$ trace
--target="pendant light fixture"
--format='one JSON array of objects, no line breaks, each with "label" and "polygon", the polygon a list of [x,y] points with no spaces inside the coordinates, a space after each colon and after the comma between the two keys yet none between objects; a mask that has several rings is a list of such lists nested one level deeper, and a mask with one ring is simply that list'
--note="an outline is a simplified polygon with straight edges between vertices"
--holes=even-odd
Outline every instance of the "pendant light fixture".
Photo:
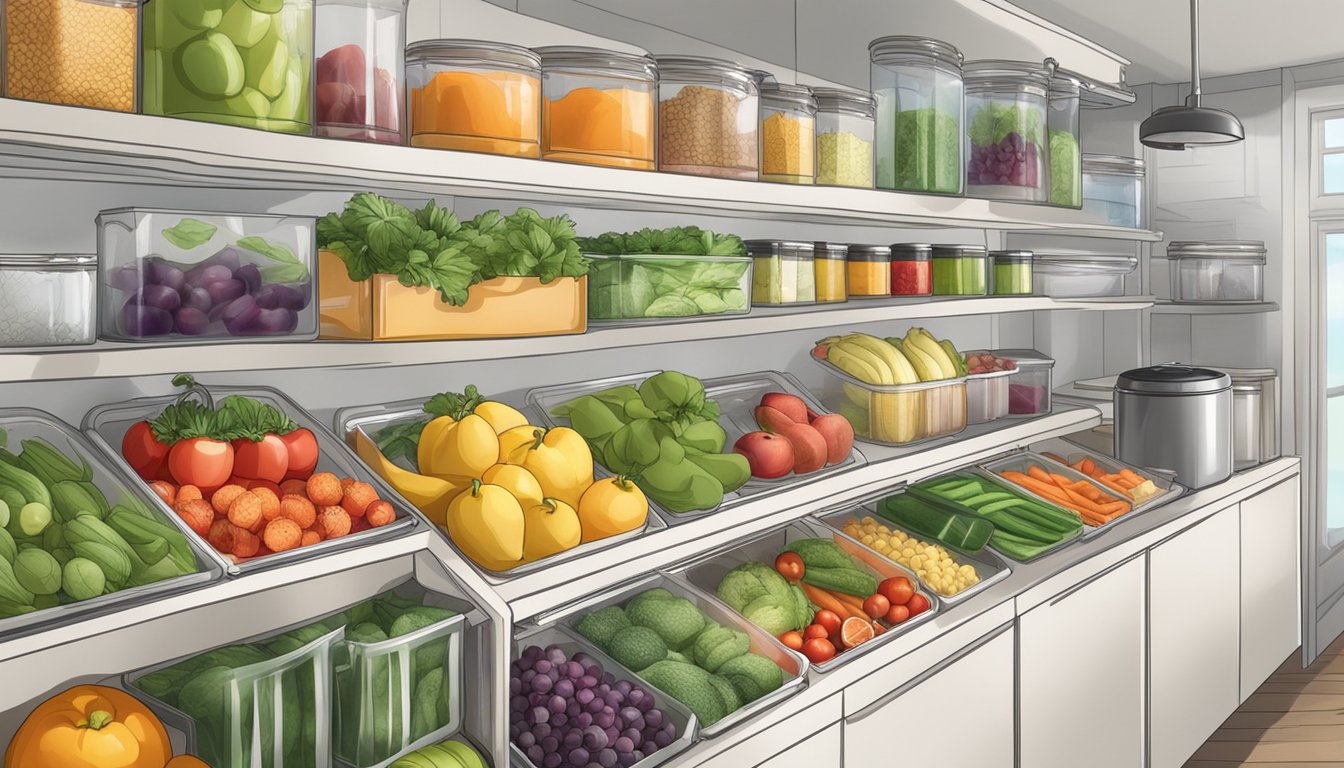
[{"label": "pendant light fixture", "polygon": [[1227,111],[1201,105],[1199,50],[1198,0],[1191,0],[1191,92],[1183,105],[1163,107],[1156,111],[1140,125],[1140,140],[1145,146],[1169,150],[1183,150],[1190,146],[1225,144],[1244,140],[1244,128],[1236,116]]}]

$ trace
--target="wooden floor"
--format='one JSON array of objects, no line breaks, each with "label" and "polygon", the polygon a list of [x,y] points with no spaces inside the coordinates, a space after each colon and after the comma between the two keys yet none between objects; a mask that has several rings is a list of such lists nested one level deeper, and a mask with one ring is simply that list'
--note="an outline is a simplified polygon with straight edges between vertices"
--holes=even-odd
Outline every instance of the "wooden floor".
[{"label": "wooden floor", "polygon": [[1306,670],[1301,668],[1300,653],[1295,651],[1279,668],[1205,743],[1186,764],[1185,768],[1228,768],[1245,765],[1287,768],[1320,768],[1327,765],[1344,766],[1344,639],[1342,635]]}]

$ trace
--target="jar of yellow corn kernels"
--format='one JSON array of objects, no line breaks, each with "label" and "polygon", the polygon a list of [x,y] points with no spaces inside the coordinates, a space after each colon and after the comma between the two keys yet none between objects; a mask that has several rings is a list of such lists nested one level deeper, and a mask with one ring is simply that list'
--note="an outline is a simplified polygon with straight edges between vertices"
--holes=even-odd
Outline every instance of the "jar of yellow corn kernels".
[{"label": "jar of yellow corn kernels", "polygon": [[821,184],[868,188],[873,188],[873,151],[875,127],[875,101],[868,92],[839,88],[815,88],[814,93],[817,105],[816,119],[817,145],[816,183]]},{"label": "jar of yellow corn kernels", "polygon": [[760,180],[813,185],[816,171],[815,155],[816,102],[809,87],[765,81],[760,86]]},{"label": "jar of yellow corn kernels", "polygon": [[4,60],[4,95],[11,98],[130,112],[136,109],[136,64],[141,0],[3,0]]}]

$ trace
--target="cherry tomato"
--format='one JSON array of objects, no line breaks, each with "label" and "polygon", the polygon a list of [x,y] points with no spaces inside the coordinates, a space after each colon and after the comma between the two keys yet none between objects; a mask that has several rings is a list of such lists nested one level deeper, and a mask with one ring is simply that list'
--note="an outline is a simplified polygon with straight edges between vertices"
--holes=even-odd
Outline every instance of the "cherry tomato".
[{"label": "cherry tomato", "polygon": [[278,437],[285,444],[288,454],[287,470],[283,479],[301,479],[305,480],[313,473],[319,458],[319,449],[316,438],[311,431],[305,428],[299,428]]},{"label": "cherry tomato", "polygon": [[804,638],[798,631],[788,631],[779,636],[780,641],[787,647],[794,650],[802,650],[804,643]]},{"label": "cherry tomato", "polygon": [[162,476],[165,462],[170,450],[170,445],[157,440],[148,421],[142,421],[134,424],[128,429],[123,438],[121,449],[124,458],[142,479],[148,482],[169,479]]},{"label": "cherry tomato", "polygon": [[910,618],[911,613],[909,608],[905,605],[893,605],[889,610],[885,617],[885,621],[889,624],[894,625],[900,624]]},{"label": "cherry tomato", "polygon": [[289,467],[289,449],[280,437],[269,432],[259,441],[253,441],[247,438],[236,439],[232,443],[235,454],[234,461],[234,472],[237,476],[252,480],[264,480],[274,483],[278,483],[285,478]]},{"label": "cherry tomato", "polygon": [[826,628],[818,624],[813,623],[804,629],[804,638],[811,639],[826,638],[830,634]]},{"label": "cherry tomato", "polygon": [[787,580],[791,582],[797,582],[801,580],[805,571],[805,566],[803,560],[798,554],[791,552],[784,552],[777,557],[774,564],[775,570]]},{"label": "cherry tomato", "polygon": [[863,602],[863,608],[866,614],[873,619],[881,619],[886,615],[891,607],[890,600],[879,593],[870,596]]},{"label": "cherry tomato", "polygon": [[179,441],[173,445],[168,454],[168,467],[177,483],[181,485],[194,485],[203,490],[217,488],[228,480],[233,471],[234,449],[229,443],[207,438],[193,438]]},{"label": "cherry tomato", "polygon": [[886,579],[879,584],[878,592],[888,599],[890,605],[906,605],[915,593],[914,585],[905,577],[899,576]]},{"label": "cherry tomato", "polygon": [[834,657],[836,653],[836,649],[834,645],[830,640],[823,638],[814,638],[806,641],[802,649],[803,654],[813,663],[821,663],[829,660]]},{"label": "cherry tomato", "polygon": [[909,610],[911,618],[926,611],[930,608],[930,604],[927,598],[921,594],[914,594],[906,605]]},{"label": "cherry tomato", "polygon": [[814,617],[814,623],[826,629],[827,636],[838,633],[842,622],[841,617],[835,613],[829,610],[818,610]]}]

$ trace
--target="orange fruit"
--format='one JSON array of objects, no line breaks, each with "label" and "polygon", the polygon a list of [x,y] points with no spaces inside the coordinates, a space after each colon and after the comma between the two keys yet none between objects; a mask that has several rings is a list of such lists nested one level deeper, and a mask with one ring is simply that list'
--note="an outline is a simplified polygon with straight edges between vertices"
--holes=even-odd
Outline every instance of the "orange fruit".
[{"label": "orange fruit", "polygon": [[873,638],[875,633],[871,623],[860,618],[851,616],[845,619],[841,626],[840,633],[840,638],[842,646],[847,649],[854,647]]}]

